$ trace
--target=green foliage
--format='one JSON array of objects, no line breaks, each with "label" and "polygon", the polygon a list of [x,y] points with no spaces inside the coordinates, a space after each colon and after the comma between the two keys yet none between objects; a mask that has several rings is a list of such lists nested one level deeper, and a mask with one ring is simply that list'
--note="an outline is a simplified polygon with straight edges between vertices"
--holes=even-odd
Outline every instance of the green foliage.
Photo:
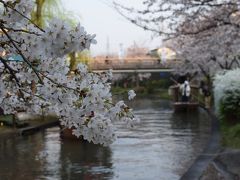
[{"label": "green foliage", "polygon": [[112,90],[112,94],[117,95],[127,93],[130,89],[134,89],[135,93],[136,91],[137,96],[147,96],[152,95],[162,99],[170,99],[170,97],[168,93],[168,85],[166,89],[165,87],[168,83],[168,80],[162,79],[164,80],[150,80],[147,82],[143,84],[140,85],[142,86],[135,87],[131,87],[125,88],[117,86],[118,87],[113,86],[111,90]]},{"label": "green foliage", "polygon": [[223,145],[234,148],[240,148],[240,78],[239,80],[240,71],[239,69],[235,69],[216,76],[214,82],[214,91],[215,103],[217,111],[216,111],[221,121],[221,129],[222,135]]},{"label": "green foliage", "polygon": [[224,96],[221,100],[220,105],[220,110],[219,115],[220,113],[220,118],[222,121],[226,121],[226,123],[237,124],[235,123],[240,123],[240,89],[229,89],[225,91]]},{"label": "green foliage", "polygon": [[171,98],[168,92],[168,89],[158,89],[156,92],[157,96],[162,99],[171,99]]},{"label": "green foliage", "polygon": [[[226,105],[230,105],[230,109],[234,109],[235,108],[231,107],[231,102],[236,105],[235,100],[233,100],[239,96],[240,82],[240,69],[233,69],[235,70],[224,71],[216,75],[214,78],[213,84],[214,88],[214,95],[215,107],[217,115],[221,114],[220,113],[220,109],[221,109]],[[230,100],[230,104],[226,102]],[[233,98],[229,97],[231,96],[235,97]],[[227,98],[227,100],[223,100],[226,99]],[[222,105],[220,104],[223,103]]]},{"label": "green foliage", "polygon": [[57,0],[36,0],[36,7],[35,7],[33,12],[32,13],[32,18],[33,22],[34,22],[41,27],[44,27],[53,17],[57,17],[59,18],[67,21],[74,26],[74,25],[78,24],[77,23],[76,19],[78,19],[75,14],[64,9],[61,3],[61,1]]},{"label": "green foliage", "polygon": [[70,63],[70,69],[71,71],[76,69],[78,64],[81,63],[88,65],[88,64],[92,59],[91,55],[89,50],[85,50],[81,52],[73,52],[68,55]]},{"label": "green foliage", "polygon": [[116,87],[112,87],[111,90],[112,94],[117,95],[125,94],[130,90],[133,88],[128,88]]},{"label": "green foliage", "polygon": [[48,21],[52,18],[53,18],[55,14],[60,14],[61,10],[60,11],[61,7],[58,0],[36,0],[36,7],[35,7],[33,12],[32,13],[32,18],[33,22],[35,22],[38,26],[42,27],[46,25],[47,21]]},{"label": "green foliage", "polygon": [[148,81],[146,84],[146,88],[148,93],[153,93],[159,89],[168,89],[171,84],[171,81],[167,79],[159,79],[161,80],[156,80]]},{"label": "green foliage", "polygon": [[76,54],[76,63],[81,63],[79,62],[86,64],[86,65],[92,60],[91,55],[89,50],[85,50],[81,52]]}]

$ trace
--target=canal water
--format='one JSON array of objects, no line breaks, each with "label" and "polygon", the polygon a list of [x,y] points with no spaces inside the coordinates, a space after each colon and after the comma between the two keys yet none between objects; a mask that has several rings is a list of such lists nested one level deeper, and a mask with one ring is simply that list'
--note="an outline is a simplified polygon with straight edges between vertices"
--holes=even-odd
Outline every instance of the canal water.
[{"label": "canal water", "polygon": [[103,179],[110,180],[172,180],[179,179],[203,149],[209,137],[210,127],[210,121],[205,112],[200,110],[196,113],[175,114],[172,110],[170,102],[154,98],[140,98],[131,103],[131,107],[134,107],[136,113],[141,119],[141,123],[134,129],[128,129],[120,124],[116,125],[120,128],[118,132],[119,138],[110,147],[103,147],[85,142],[61,140],[58,127],[51,128],[33,135],[8,139],[0,140],[0,179],[4,180],[99,180]]}]

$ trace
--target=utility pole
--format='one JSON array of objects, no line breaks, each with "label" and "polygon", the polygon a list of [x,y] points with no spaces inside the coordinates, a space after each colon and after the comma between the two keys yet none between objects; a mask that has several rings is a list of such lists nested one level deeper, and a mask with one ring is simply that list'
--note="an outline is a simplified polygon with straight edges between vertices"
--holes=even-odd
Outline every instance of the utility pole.
[{"label": "utility pole", "polygon": [[107,36],[106,47],[106,56],[109,56],[110,51],[109,53],[110,50],[110,47],[109,36]]}]

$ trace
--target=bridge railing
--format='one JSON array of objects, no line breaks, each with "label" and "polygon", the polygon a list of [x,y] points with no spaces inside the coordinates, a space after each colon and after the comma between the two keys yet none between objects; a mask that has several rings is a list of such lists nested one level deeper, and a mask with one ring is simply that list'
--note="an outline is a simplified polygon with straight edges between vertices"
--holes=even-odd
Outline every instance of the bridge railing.
[{"label": "bridge railing", "polygon": [[142,59],[138,58],[130,58],[126,59],[96,59],[89,64],[90,69],[94,70],[113,69],[152,69],[167,68],[169,67],[167,63],[163,64],[159,59],[155,58],[146,58]]}]

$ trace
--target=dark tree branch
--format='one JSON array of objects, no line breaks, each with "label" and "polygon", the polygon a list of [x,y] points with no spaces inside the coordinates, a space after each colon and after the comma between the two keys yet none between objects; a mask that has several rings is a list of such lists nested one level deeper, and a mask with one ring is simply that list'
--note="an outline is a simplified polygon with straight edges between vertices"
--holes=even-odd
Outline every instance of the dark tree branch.
[{"label": "dark tree branch", "polygon": [[25,102],[26,100],[23,93],[21,89],[22,86],[21,86],[20,82],[15,73],[17,72],[13,69],[12,68],[12,67],[8,65],[7,61],[1,57],[0,58],[1,63],[2,62],[4,66],[9,72],[11,76],[12,76],[16,83],[19,88],[18,90],[19,90],[20,95],[23,99]]},{"label": "dark tree branch", "polygon": [[17,10],[9,4],[5,2],[3,1],[5,0],[0,0],[0,4],[1,3],[7,8],[9,8],[16,12],[24,18],[26,19],[37,28],[43,32],[45,32],[42,28],[35,23],[29,18]]},{"label": "dark tree branch", "polygon": [[[223,9],[224,14],[228,12],[228,18],[230,18],[230,15],[240,10],[236,8],[240,6],[240,1],[233,2],[229,0],[224,0],[221,2],[214,0],[170,0],[172,1],[164,0],[146,0],[142,2],[144,6],[142,10],[138,10],[134,8],[127,7],[114,1],[113,0],[113,5],[117,12],[129,21],[145,30],[153,31],[155,34],[162,35],[173,38],[179,36],[179,34],[183,35],[194,35],[220,26],[231,25],[235,26],[240,29],[240,24],[236,24],[229,21],[231,20],[225,21],[220,14],[215,17],[209,16],[211,11],[219,10]],[[196,28],[202,20],[202,18],[208,19],[210,24],[208,26],[200,27],[196,29],[188,28],[183,31],[179,31],[178,27],[182,27],[185,22],[189,23],[189,27],[193,27],[194,23]],[[159,28],[162,25],[168,26],[169,31],[165,30],[164,31]],[[191,20],[188,22],[185,20]]]}]

